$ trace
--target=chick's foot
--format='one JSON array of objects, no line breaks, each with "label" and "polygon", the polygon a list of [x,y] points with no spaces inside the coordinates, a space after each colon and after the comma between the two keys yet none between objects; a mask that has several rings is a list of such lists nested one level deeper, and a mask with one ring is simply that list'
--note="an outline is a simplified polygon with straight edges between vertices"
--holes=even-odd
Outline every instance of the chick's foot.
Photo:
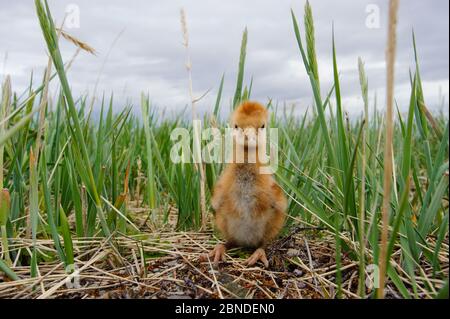
[{"label": "chick's foot", "polygon": [[206,261],[211,258],[213,258],[213,264],[215,268],[217,268],[220,260],[225,262],[225,258],[226,246],[223,244],[217,244],[209,253],[201,256],[200,260],[202,261]]},{"label": "chick's foot", "polygon": [[263,248],[259,248],[254,251],[254,253],[247,259],[246,264],[247,266],[251,266],[255,265],[258,261],[261,261],[264,265],[265,269],[269,267],[269,263],[264,249]]}]

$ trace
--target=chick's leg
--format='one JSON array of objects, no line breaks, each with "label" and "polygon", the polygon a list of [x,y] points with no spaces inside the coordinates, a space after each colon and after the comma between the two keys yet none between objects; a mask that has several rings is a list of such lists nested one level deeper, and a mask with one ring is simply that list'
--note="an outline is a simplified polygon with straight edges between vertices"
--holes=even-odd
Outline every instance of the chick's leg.
[{"label": "chick's leg", "polygon": [[263,248],[259,248],[254,251],[254,253],[246,260],[246,264],[249,266],[253,266],[254,265],[259,261],[260,261],[264,264],[265,268],[268,268],[269,267],[269,263],[264,249]]}]

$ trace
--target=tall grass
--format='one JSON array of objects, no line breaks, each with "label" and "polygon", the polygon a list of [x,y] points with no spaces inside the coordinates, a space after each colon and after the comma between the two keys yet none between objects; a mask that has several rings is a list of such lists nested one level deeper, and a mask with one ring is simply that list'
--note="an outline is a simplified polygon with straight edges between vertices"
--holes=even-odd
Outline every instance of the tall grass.
[{"label": "tall grass", "polygon": [[[173,163],[170,159],[172,144],[170,134],[175,127],[187,128],[192,135],[192,121],[182,112],[175,118],[158,118],[148,95],[142,95],[141,104],[142,117],[138,118],[127,104],[119,113],[113,113],[114,98],[102,96],[98,120],[92,119],[86,96],[73,98],[67,68],[60,54],[58,34],[46,2],[35,0],[37,14],[55,73],[48,67],[41,84],[30,81],[29,88],[21,95],[14,94],[7,77],[3,85],[0,115],[0,182],[0,216],[2,243],[0,270],[13,280],[20,279],[14,271],[17,266],[31,267],[33,276],[39,274],[39,264],[49,260],[60,260],[67,267],[74,262],[72,240],[77,237],[100,237],[113,239],[117,236],[140,234],[140,230],[130,209],[131,205],[143,207],[154,230],[170,220],[170,212],[176,211],[177,230],[199,229],[205,221],[202,205],[202,195],[208,205],[213,185],[222,168],[220,163],[204,164],[204,196],[201,187],[201,177],[195,163]],[[279,128],[280,166],[276,176],[289,198],[288,226],[299,223],[320,228],[334,236],[336,271],[335,283],[337,288],[330,297],[342,297],[342,280],[347,274],[342,268],[342,255],[348,256],[358,263],[357,294],[363,298],[376,298],[375,289],[366,286],[365,281],[371,278],[369,266],[385,264],[386,284],[403,298],[429,298],[445,296],[448,285],[448,269],[440,267],[448,256],[448,118],[442,115],[435,117],[427,111],[421,79],[415,37],[412,46],[416,58],[411,76],[411,91],[407,114],[397,113],[397,119],[390,122],[369,98],[369,74],[365,73],[362,60],[355,61],[359,69],[363,115],[351,121],[346,121],[339,74],[339,44],[332,38],[319,41],[332,41],[333,81],[331,87],[320,87],[312,8],[308,2],[305,8],[305,31],[301,30],[293,10],[291,17],[300,59],[309,78],[314,111],[311,118],[308,113],[295,118],[269,101],[268,106],[272,111],[271,126]],[[244,75],[248,33],[246,29],[242,36],[235,90],[230,109],[251,96],[252,80],[246,87]],[[55,251],[45,253],[37,249],[19,252],[9,248],[7,243],[23,236],[27,228],[33,240],[48,239],[53,240]],[[227,83],[223,75],[219,81],[216,102],[201,122],[222,128],[227,124],[219,116],[223,103],[222,92]],[[45,92],[48,82],[60,81],[61,89],[50,110]],[[392,123],[392,147],[395,151],[393,157],[389,156],[384,133],[387,122]],[[392,164],[392,194],[384,194],[386,163]],[[379,246],[383,228],[389,234]],[[383,201],[391,213],[382,215]],[[393,160],[384,163],[385,154]],[[373,107],[373,113],[369,117],[369,107]]]},{"label": "tall grass", "polygon": [[[339,267],[340,249],[347,252],[354,251],[360,262],[360,295],[364,297],[363,282],[365,265],[376,264],[385,259],[387,276],[404,298],[418,297],[419,288],[416,281],[418,275],[427,276],[424,268],[437,263],[434,257],[440,254],[441,244],[436,247],[431,239],[439,231],[441,241],[448,233],[448,225],[440,223],[448,214],[448,203],[443,191],[448,189],[448,160],[442,158],[443,152],[448,155],[448,139],[438,135],[430,136],[427,132],[431,123],[420,108],[418,98],[421,94],[420,75],[416,59],[416,72],[412,79],[410,105],[406,125],[400,113],[397,122],[388,119],[392,126],[392,147],[388,147],[389,152],[394,147],[399,158],[388,157],[397,182],[393,185],[395,196],[386,202],[391,212],[385,224],[387,229],[391,229],[390,239],[381,244],[386,256],[380,259],[379,239],[383,228],[380,213],[383,200],[388,198],[383,193],[384,172],[392,176],[381,161],[384,155],[380,146],[389,142],[382,139],[384,116],[375,110],[370,122],[364,123],[368,118],[367,78],[360,62],[360,67],[365,116],[345,130],[340,94],[336,45],[332,39],[334,78],[333,88],[336,101],[335,116],[327,119],[323,110],[325,106],[332,107],[327,98],[324,106],[318,87],[318,82],[312,68],[311,55],[304,50],[300,31],[294,12],[292,14],[295,34],[305,68],[309,76],[318,117],[310,124],[311,128],[319,121],[322,135],[317,134],[315,130],[302,129],[303,139],[297,139],[288,133],[290,129],[283,127],[290,152],[284,172],[278,174],[288,191],[301,207],[300,220],[310,223],[318,222],[336,234],[336,262]],[[427,210],[434,221],[431,228],[419,235],[420,219],[424,220]],[[363,124],[367,125],[363,135],[364,146],[360,147],[359,133]],[[421,166],[440,168],[439,173],[430,169],[424,176]],[[420,139],[424,140],[420,148],[415,148],[416,154],[412,154],[413,145]],[[409,176],[411,170],[415,184],[415,189],[410,189]],[[310,21],[311,10],[307,5],[305,19]],[[339,296],[340,275],[338,270],[336,278]],[[314,136],[314,143],[300,143],[311,140],[305,134]],[[307,27],[306,34],[308,41],[312,38]],[[447,280],[445,272],[441,273],[441,280]],[[422,198],[424,190],[428,194],[427,199]],[[303,161],[300,154],[308,152]],[[361,192],[355,192],[359,183]],[[439,144],[433,151],[429,147]],[[448,118],[442,125],[448,125]],[[354,155],[360,153],[357,160]],[[417,126],[413,125],[415,117]]]}]

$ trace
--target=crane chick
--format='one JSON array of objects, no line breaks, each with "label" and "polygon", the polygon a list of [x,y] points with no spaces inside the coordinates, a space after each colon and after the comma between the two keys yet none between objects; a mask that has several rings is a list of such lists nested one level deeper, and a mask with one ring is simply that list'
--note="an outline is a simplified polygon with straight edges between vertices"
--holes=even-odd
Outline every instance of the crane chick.
[{"label": "crane chick", "polygon": [[[267,244],[277,236],[284,224],[287,201],[282,190],[277,184],[271,174],[261,174],[260,168],[262,164],[258,155],[258,146],[255,141],[259,134],[265,134],[268,120],[268,110],[259,103],[247,101],[238,106],[234,112],[231,119],[235,144],[240,145],[243,152],[243,161],[239,162],[239,151],[233,152],[233,161],[227,165],[214,188],[212,199],[212,206],[215,212],[215,225],[225,239],[225,244],[217,244],[213,250],[207,255],[214,260],[214,264],[217,268],[219,260],[224,260],[226,250],[233,247],[243,247],[255,249],[254,253],[247,259],[246,264],[251,266],[261,261],[267,269],[269,263],[265,251]],[[239,140],[238,136],[245,137]]]}]

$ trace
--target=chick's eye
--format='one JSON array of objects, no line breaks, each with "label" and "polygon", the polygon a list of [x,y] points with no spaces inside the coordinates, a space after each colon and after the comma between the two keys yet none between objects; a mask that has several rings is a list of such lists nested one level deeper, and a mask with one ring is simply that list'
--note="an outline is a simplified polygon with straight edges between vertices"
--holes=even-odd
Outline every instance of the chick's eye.
[{"label": "chick's eye", "polygon": [[239,126],[235,125],[235,129],[238,129],[238,127]]},{"label": "chick's eye", "polygon": [[265,124],[264,123],[261,127],[261,129],[264,129],[265,128]]}]

